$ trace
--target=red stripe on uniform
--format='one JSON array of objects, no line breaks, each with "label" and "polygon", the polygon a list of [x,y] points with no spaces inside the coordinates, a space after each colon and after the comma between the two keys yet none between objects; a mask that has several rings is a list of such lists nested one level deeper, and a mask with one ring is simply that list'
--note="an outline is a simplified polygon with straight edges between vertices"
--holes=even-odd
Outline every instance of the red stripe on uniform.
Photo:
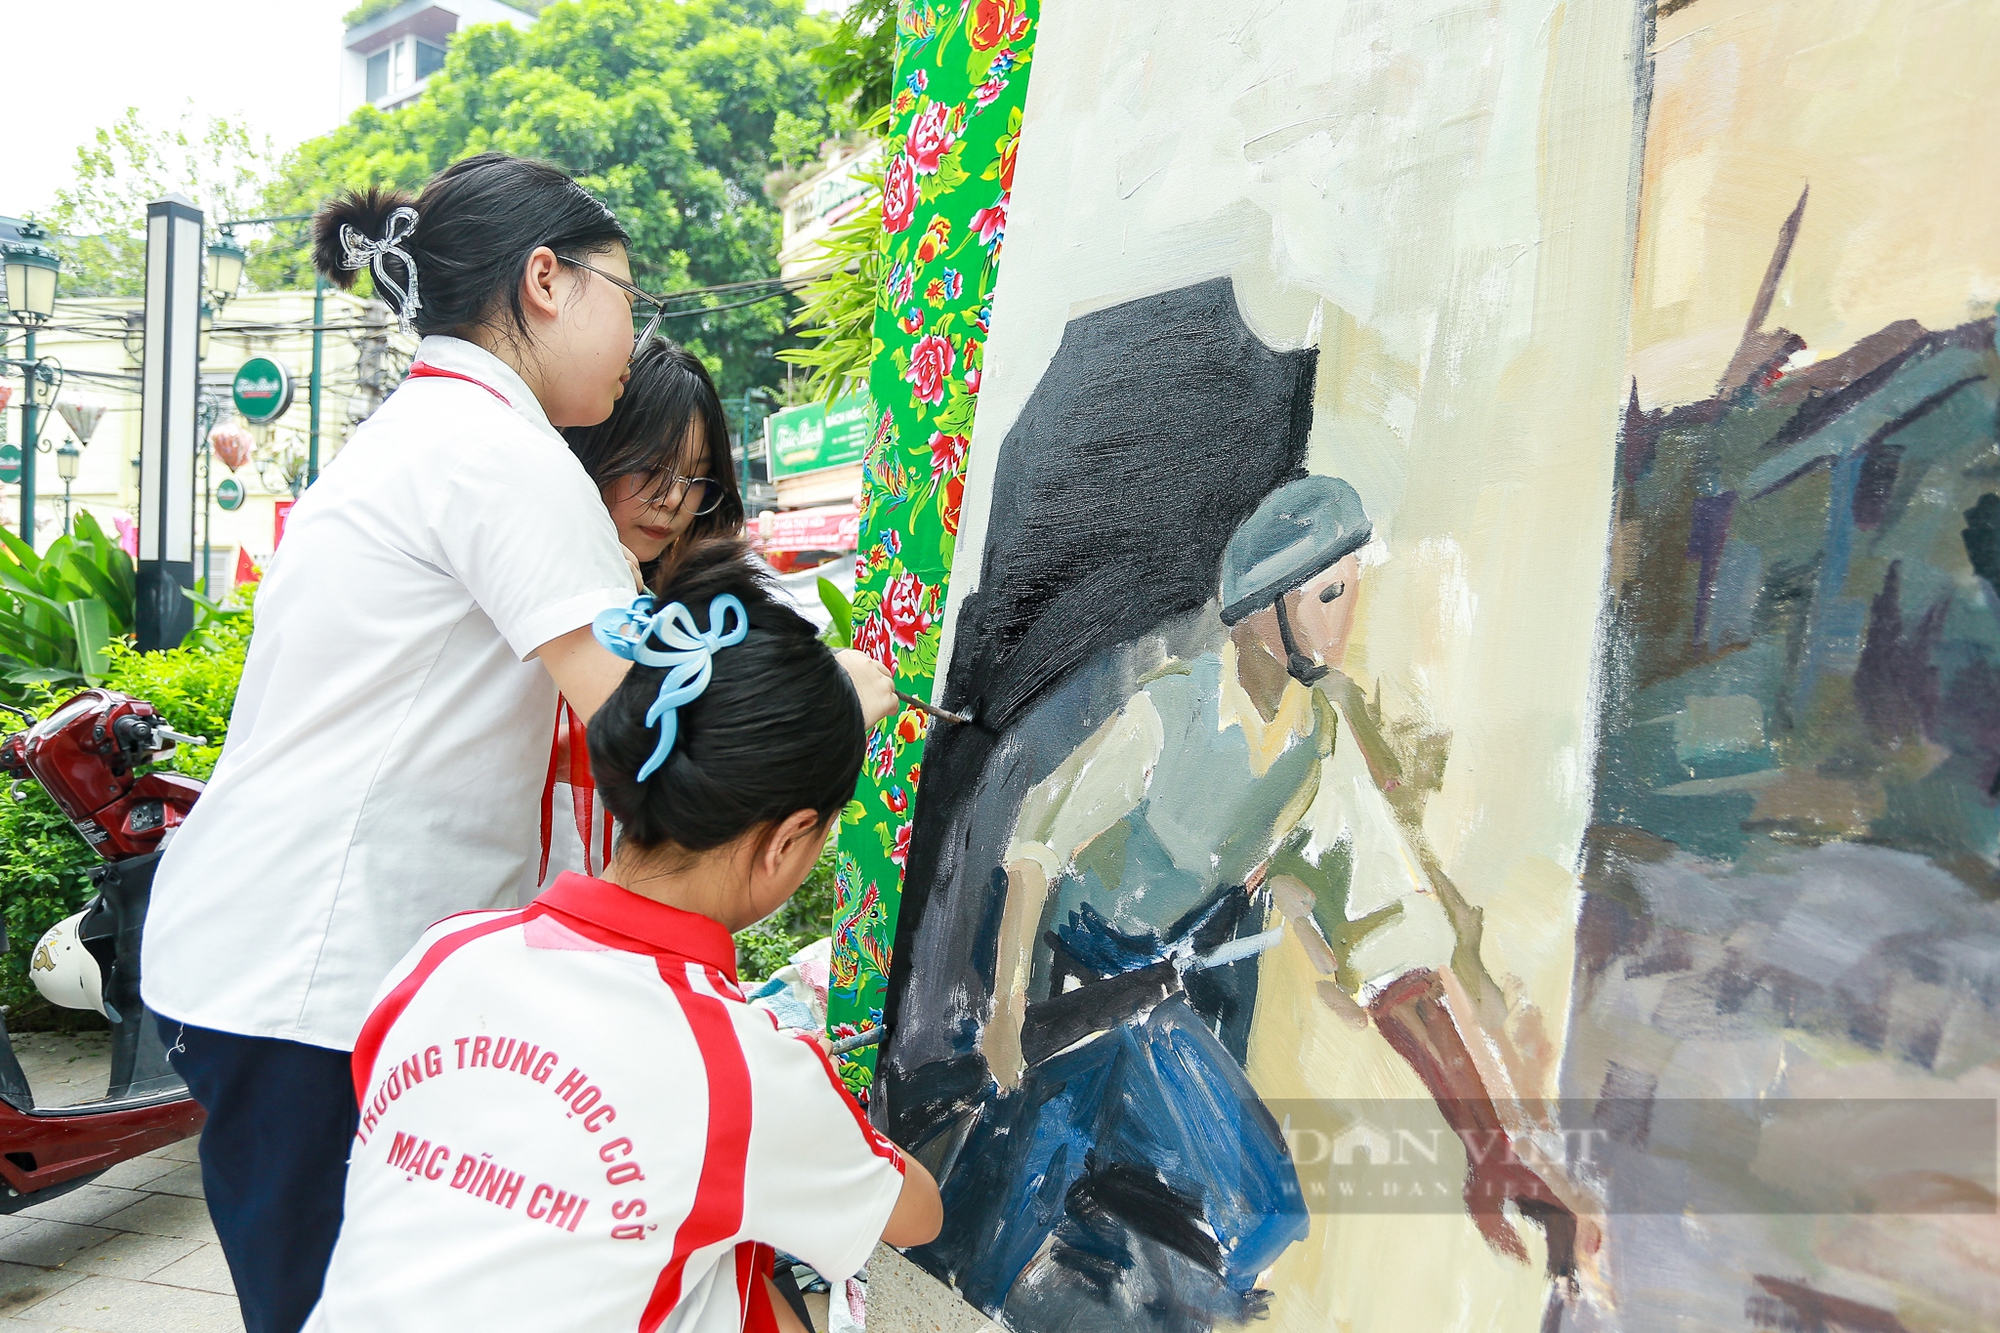
[{"label": "red stripe on uniform", "polygon": [[737,1245],[736,1268],[741,1333],[778,1333],[777,1319],[770,1298],[770,1289],[762,1279],[773,1271],[775,1251],[767,1245],[746,1241]]},{"label": "red stripe on uniform", "polygon": [[900,1174],[906,1174],[904,1159],[899,1148],[876,1129],[868,1120],[866,1114],[839,1076],[824,1049],[816,1040],[806,1039],[803,1043],[817,1056],[830,1082],[845,1104],[858,1126],[870,1150],[877,1156],[891,1162]]},{"label": "red stripe on uniform", "polygon": [[695,1039],[704,1067],[708,1092],[707,1123],[704,1153],[693,1205],[676,1232],[671,1258],[662,1270],[639,1322],[639,1333],[656,1333],[679,1302],[686,1262],[697,1251],[728,1239],[741,1227],[752,1108],[749,1071],[725,1000],[696,990],[687,977],[688,960],[667,954],[656,959],[660,975],[675,995]]},{"label": "red stripe on uniform", "polygon": [[389,1030],[424,983],[451,954],[463,946],[492,933],[519,925],[532,916],[541,915],[541,910],[531,904],[528,908],[508,913],[443,937],[430,947],[416,966],[376,1007],[363,1024],[352,1055],[352,1067],[358,1105],[363,1104],[380,1048]]}]

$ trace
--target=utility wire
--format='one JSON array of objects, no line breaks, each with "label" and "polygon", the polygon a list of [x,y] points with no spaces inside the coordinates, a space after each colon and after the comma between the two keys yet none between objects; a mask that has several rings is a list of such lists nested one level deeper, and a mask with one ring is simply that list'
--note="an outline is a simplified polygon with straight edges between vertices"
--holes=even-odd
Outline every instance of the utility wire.
[{"label": "utility wire", "polygon": [[712,314],[764,303],[777,298],[791,294],[793,288],[784,288],[744,300],[717,306],[697,307],[682,310],[662,312],[662,319],[673,319]]}]

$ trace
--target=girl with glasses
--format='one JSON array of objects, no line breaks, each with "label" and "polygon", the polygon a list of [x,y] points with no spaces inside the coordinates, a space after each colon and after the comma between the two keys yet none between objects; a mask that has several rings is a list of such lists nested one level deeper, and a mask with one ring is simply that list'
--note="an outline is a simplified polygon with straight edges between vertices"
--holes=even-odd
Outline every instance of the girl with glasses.
[{"label": "girl with glasses", "polygon": [[743,530],[745,511],[730,456],[728,430],[720,397],[700,360],[686,349],[660,338],[648,337],[633,357],[625,391],[609,417],[599,424],[569,428],[564,433],[572,452],[598,489],[623,545],[636,560],[648,589],[658,592],[678,554],[705,536],[734,536]]}]

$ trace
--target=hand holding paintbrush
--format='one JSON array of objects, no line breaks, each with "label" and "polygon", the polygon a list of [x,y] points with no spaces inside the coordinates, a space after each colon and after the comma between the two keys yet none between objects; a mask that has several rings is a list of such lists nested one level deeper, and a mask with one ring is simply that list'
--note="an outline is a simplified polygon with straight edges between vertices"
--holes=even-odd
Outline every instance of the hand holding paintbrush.
[{"label": "hand holding paintbrush", "polygon": [[941,709],[916,696],[900,690],[895,690],[896,697],[905,703],[916,708],[933,719],[962,724],[972,724],[973,718],[969,715],[956,713]]}]

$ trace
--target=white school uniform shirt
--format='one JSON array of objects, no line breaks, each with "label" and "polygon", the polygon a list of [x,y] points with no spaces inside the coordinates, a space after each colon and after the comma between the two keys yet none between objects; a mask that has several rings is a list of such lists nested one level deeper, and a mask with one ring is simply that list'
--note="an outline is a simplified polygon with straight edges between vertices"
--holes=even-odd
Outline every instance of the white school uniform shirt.
[{"label": "white school uniform shirt", "polygon": [[142,992],[147,1005],[166,1018],[224,1031],[349,1050],[383,976],[432,922],[455,911],[516,905],[531,896],[540,858],[540,805],[555,721],[557,687],[532,652],[635,593],[613,524],[596,488],[519,376],[493,355],[462,339],[426,337],[417,363],[471,378],[413,377],[395,390],[299,501],[256,601],[256,623],[223,752],[207,788],[163,855],[142,944]]},{"label": "white school uniform shirt", "polygon": [[775,1327],[763,1282],[774,1246],[804,1260],[837,1285],[864,1264],[899,1198],[905,1164],[897,1149],[870,1126],[815,1042],[779,1032],[770,1013],[745,1003],[734,979],[734,943],[721,924],[567,872],[524,910],[463,915],[437,924],[396,968],[358,1040],[353,1060],[362,1116],[349,1163],[342,1229],[308,1333],[430,1333],[443,1328],[719,1333]]}]

